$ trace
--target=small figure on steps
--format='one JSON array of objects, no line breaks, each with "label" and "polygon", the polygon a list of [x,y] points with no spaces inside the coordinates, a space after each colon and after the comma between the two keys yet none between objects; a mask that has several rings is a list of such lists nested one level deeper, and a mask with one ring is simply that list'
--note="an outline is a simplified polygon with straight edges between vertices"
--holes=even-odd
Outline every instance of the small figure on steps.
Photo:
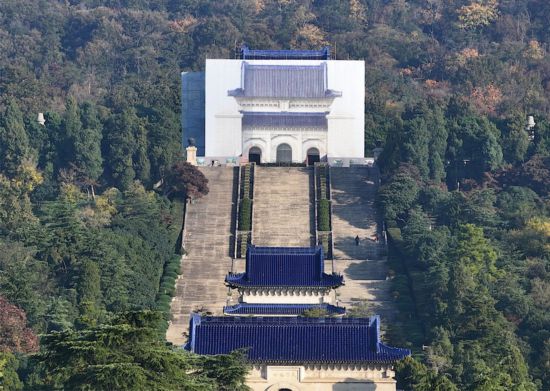
[{"label": "small figure on steps", "polygon": [[360,241],[360,239],[358,235],[355,237],[355,242],[356,246],[358,246]]}]

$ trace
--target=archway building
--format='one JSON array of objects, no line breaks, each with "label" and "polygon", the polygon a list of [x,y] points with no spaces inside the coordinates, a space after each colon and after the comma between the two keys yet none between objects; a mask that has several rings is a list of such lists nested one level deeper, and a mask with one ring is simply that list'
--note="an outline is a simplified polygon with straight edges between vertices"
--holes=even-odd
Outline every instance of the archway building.
[{"label": "archway building", "polygon": [[[197,141],[199,161],[208,164],[211,160],[243,162],[250,161],[265,163],[313,163],[317,161],[340,161],[359,160],[364,157],[364,61],[331,60],[328,49],[317,51],[266,51],[250,50],[244,47],[240,50],[239,59],[207,59],[204,75],[204,91],[202,96],[200,91],[201,79],[194,73],[182,73],[182,118],[184,139],[193,138]],[[205,111],[199,112],[202,104]]]}]

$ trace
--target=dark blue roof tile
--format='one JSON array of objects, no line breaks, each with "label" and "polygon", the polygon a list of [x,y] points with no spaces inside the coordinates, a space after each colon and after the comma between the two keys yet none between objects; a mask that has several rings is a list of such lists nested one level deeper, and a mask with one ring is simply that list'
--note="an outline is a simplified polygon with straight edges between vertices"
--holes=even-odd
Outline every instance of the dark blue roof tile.
[{"label": "dark blue roof tile", "polygon": [[320,50],[251,50],[246,46],[242,46],[240,50],[239,56],[241,59],[262,60],[268,59],[285,60],[330,60],[330,50],[327,46]]},{"label": "dark blue roof tile", "polygon": [[341,363],[392,363],[410,355],[410,350],[390,347],[380,343],[379,317],[363,318],[317,318],[295,317],[203,317],[193,314],[190,323],[190,337],[186,349],[198,354],[212,355],[227,354],[237,349],[247,349],[248,359],[253,362],[290,364]]},{"label": "dark blue roof tile", "polygon": [[302,315],[305,311],[318,309],[325,311],[330,315],[344,315],[346,311],[346,308],[327,304],[257,304],[239,303],[239,304],[224,307],[224,314],[231,315],[268,315],[273,316],[278,315],[297,316]]},{"label": "dark blue roof tile", "polygon": [[324,259],[322,247],[257,247],[252,245],[248,247],[246,258],[246,273],[231,273],[227,275],[226,282],[229,286],[238,287],[252,287],[309,288],[333,288],[343,285],[343,277],[337,273],[330,274],[324,273]]},{"label": "dark blue roof tile", "polygon": [[244,62],[242,63],[241,87],[228,92],[229,96],[239,96],[261,98],[281,98],[285,99],[298,98],[319,98],[336,97],[341,96],[341,92],[334,91],[327,88],[327,75],[326,62],[319,65],[257,65]]},{"label": "dark blue roof tile", "polygon": [[243,128],[271,127],[280,128],[306,128],[310,127],[317,128],[327,128],[327,122],[326,113],[291,113],[285,112],[281,113],[273,112],[243,112],[242,124]]}]

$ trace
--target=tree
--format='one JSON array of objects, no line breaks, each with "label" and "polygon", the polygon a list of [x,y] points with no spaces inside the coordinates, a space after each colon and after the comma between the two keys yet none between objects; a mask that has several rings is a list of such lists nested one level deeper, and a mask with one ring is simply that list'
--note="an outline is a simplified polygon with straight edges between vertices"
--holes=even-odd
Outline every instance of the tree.
[{"label": "tree", "polygon": [[185,199],[197,199],[209,193],[208,184],[208,180],[201,171],[189,163],[180,161],[173,165],[170,172],[167,177],[164,187],[164,191],[166,195],[176,194],[183,197]]},{"label": "tree", "polygon": [[513,164],[522,163],[526,155],[529,145],[529,137],[525,129],[525,121],[526,115],[520,111],[515,110],[511,115],[506,122],[503,140],[503,150],[506,161]]},{"label": "tree", "polygon": [[411,357],[407,357],[395,365],[397,385],[400,389],[404,389],[414,391],[458,391],[458,388],[448,379],[443,375],[438,374],[421,363]]},{"label": "tree", "polygon": [[6,298],[0,295],[0,352],[23,353],[29,353],[38,351],[38,337],[34,333],[27,325],[26,313],[21,309],[8,302]]},{"label": "tree", "polygon": [[121,314],[108,324],[92,327],[87,327],[79,331],[70,330],[44,336],[42,340],[42,351],[36,358],[37,364],[43,366],[45,387],[76,390],[198,390],[210,391],[227,389],[235,390],[244,389],[244,377],[247,371],[241,355],[220,356],[211,358],[202,358],[167,345],[157,337],[157,327],[162,318],[158,312],[142,311]]},{"label": "tree", "polygon": [[101,298],[100,281],[100,272],[97,263],[90,260],[86,260],[81,263],[79,275],[79,281],[77,287],[79,304],[80,316],[78,323],[89,325],[95,325],[100,317]]},{"label": "tree", "polygon": [[378,202],[383,212],[385,220],[395,220],[400,217],[411,208],[419,193],[419,186],[417,182],[414,178],[415,174],[418,176],[418,170],[413,166],[402,165],[397,173],[386,183],[381,187],[378,193]]},{"label": "tree", "polygon": [[102,163],[103,161],[101,153],[102,125],[98,117],[97,111],[94,105],[90,103],[84,103],[80,108],[80,115],[82,126],[80,132],[75,134],[73,142],[75,157],[74,164],[82,174],[85,180],[89,185],[94,194],[94,182],[95,184],[103,172]]},{"label": "tree", "polygon": [[0,121],[0,169],[8,176],[14,176],[22,162],[29,157],[29,143],[28,136],[24,127],[23,117],[18,105],[14,99],[9,99],[6,109]]},{"label": "tree", "polygon": [[133,159],[136,152],[136,143],[135,136],[136,132],[135,128],[140,126],[138,118],[134,109],[125,109],[124,111],[111,117],[107,123],[105,130],[106,132],[104,148],[108,170],[113,183],[123,191],[128,188],[136,176]]},{"label": "tree", "polygon": [[76,144],[78,139],[82,132],[82,124],[80,119],[80,115],[77,103],[75,97],[69,97],[66,102],[66,109],[61,123],[62,137],[58,147],[60,151],[61,162],[66,168],[75,163],[77,157]]},{"label": "tree", "polygon": [[473,0],[469,5],[463,6],[458,10],[459,26],[464,29],[474,29],[486,26],[492,23],[498,16],[498,4],[497,0]]},{"label": "tree", "polygon": [[418,168],[423,179],[427,179],[429,175],[430,171],[428,163],[429,157],[429,134],[427,124],[421,114],[415,114],[413,118],[408,119],[403,122],[403,130],[404,136],[402,148],[403,152],[403,161],[407,163],[413,164]]}]

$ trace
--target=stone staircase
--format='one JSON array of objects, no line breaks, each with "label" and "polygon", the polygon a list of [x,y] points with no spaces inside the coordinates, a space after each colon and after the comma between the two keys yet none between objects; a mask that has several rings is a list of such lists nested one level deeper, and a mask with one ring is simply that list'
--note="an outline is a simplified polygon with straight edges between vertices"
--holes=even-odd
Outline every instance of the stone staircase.
[{"label": "stone staircase", "polygon": [[189,315],[193,310],[200,309],[220,315],[227,299],[228,289],[224,284],[225,275],[231,270],[232,262],[230,251],[232,243],[232,217],[235,212],[236,193],[235,195],[237,169],[230,167],[202,167],[201,170],[209,180],[209,194],[193,203],[188,205],[184,236],[184,247],[187,253],[182,259],[181,266],[181,273],[176,282],[176,293],[171,306],[172,318],[166,336],[167,340],[177,345],[185,343],[186,339],[183,334],[188,329]]},{"label": "stone staircase", "polygon": [[[339,289],[339,300],[341,304],[350,308],[364,301],[367,305],[369,312],[381,315],[383,319],[393,319],[396,313],[391,296],[391,281],[387,279],[388,269],[386,258],[386,249],[378,223],[377,215],[374,203],[378,185],[379,173],[376,168],[360,167],[331,167],[332,226],[334,246],[334,271],[344,274],[346,285]],[[355,240],[356,235],[360,238],[358,246]]]},{"label": "stone staircase", "polygon": [[253,217],[253,244],[261,246],[278,246],[282,247],[303,246],[310,246],[314,244],[314,221],[313,198],[313,168],[277,167],[256,167],[255,175]]},{"label": "stone staircase", "polygon": [[[380,236],[374,203],[378,182],[378,173],[374,168],[360,167],[331,167],[332,226],[334,247],[334,259],[378,259],[384,246],[376,242],[376,235]],[[355,240],[356,235],[360,238],[358,247]]]}]

